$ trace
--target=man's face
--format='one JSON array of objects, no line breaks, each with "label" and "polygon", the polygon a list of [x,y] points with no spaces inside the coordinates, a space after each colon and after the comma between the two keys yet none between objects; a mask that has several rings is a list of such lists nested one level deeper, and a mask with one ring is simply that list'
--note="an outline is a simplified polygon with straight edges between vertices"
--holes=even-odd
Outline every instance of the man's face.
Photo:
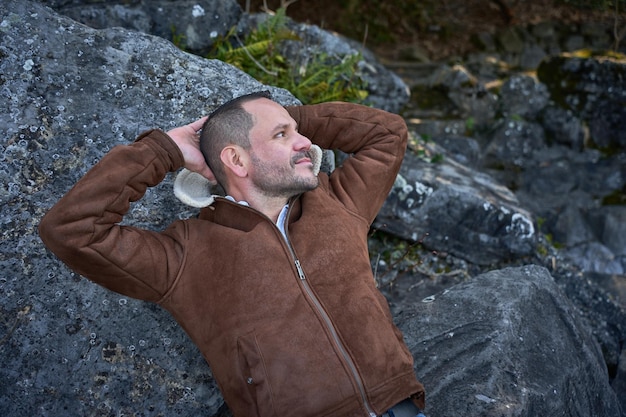
[{"label": "man's face", "polygon": [[270,197],[289,197],[316,188],[319,182],[317,176],[313,172],[313,166],[309,152],[312,143],[308,138],[298,133],[296,122],[282,106],[268,99],[259,99],[244,104],[243,108],[252,115],[254,120],[254,125],[249,134],[251,147],[250,154],[252,165],[250,172],[251,179],[259,191]]}]

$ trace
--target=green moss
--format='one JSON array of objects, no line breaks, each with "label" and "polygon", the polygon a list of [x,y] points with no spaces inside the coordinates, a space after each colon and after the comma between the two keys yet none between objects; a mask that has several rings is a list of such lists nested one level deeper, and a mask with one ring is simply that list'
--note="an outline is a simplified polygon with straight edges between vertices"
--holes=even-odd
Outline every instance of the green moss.
[{"label": "green moss", "polygon": [[178,32],[175,25],[171,26],[172,39],[172,43],[178,48],[182,50],[186,50],[186,45],[185,41],[186,39],[185,35],[182,34]]},{"label": "green moss", "polygon": [[432,140],[428,135],[414,135],[411,131],[409,135],[408,146],[408,151],[413,153],[416,156],[423,161],[431,163],[438,163],[443,162],[444,156],[440,154],[431,152],[431,151],[425,144]]},{"label": "green moss", "polygon": [[249,33],[243,40],[236,35],[236,27],[232,28],[227,35],[218,39],[208,57],[221,60],[237,67],[264,84],[271,85],[287,89],[304,104],[312,104],[330,101],[364,102],[368,95],[365,83],[358,75],[358,66],[363,57],[357,53],[339,57],[320,52],[312,54],[306,63],[291,63],[281,55],[279,46],[282,42],[289,41],[302,42],[297,34],[288,28],[285,10],[281,8],[276,13]]},{"label": "green moss", "polygon": [[413,269],[422,263],[423,248],[421,242],[410,242],[380,231],[374,231],[370,236],[368,240],[370,256],[371,260],[383,261],[392,269],[398,269],[404,271],[408,271]]},{"label": "green moss", "polygon": [[537,253],[542,257],[544,257],[548,255],[549,253],[548,249],[544,246],[542,245],[538,245],[537,248]]}]

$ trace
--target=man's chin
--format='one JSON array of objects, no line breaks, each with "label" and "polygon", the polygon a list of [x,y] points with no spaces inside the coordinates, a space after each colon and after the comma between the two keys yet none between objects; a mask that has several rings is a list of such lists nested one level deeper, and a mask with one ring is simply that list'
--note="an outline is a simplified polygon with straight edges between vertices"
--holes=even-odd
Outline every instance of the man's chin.
[{"label": "man's chin", "polygon": [[307,178],[307,180],[306,181],[302,181],[301,184],[302,192],[311,191],[315,189],[319,186],[320,182],[317,176],[312,176],[314,177]]}]

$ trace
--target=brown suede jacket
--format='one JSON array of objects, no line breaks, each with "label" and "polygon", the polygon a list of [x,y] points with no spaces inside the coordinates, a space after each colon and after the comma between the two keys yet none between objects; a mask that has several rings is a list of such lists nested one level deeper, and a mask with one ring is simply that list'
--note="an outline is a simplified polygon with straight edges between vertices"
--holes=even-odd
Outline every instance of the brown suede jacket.
[{"label": "brown suede jacket", "polygon": [[330,103],[287,108],[299,125],[299,131],[324,149],[339,149],[351,156],[329,176],[320,173],[320,187],[290,200],[286,241],[272,220],[253,209],[220,198],[200,212],[199,218],[177,221],[161,233],[118,225],[129,208],[129,202],[140,199],[146,190],[183,165],[183,157],[174,142],[163,131],[155,130],[142,134],[134,144],[114,148],[75,185],[45,216],[40,225],[40,236],[51,251],[76,272],[117,293],[157,303],[170,312],[195,342],[208,362],[231,411],[238,417],[299,416],[369,416],[369,412],[380,414],[408,396],[424,408],[424,389],[414,376],[413,359],[391,317],[387,302],[375,285],[368,255],[367,234],[395,179],[407,144],[406,125],[400,116],[362,106],[344,103]]}]

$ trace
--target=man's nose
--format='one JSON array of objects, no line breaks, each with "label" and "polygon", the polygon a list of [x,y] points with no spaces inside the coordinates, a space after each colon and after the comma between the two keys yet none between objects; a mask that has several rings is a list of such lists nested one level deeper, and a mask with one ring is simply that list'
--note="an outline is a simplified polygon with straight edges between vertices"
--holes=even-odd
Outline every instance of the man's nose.
[{"label": "man's nose", "polygon": [[295,142],[294,147],[296,151],[303,151],[301,150],[307,151],[309,150],[312,144],[311,140],[307,137],[299,133],[297,133],[298,136]]}]

